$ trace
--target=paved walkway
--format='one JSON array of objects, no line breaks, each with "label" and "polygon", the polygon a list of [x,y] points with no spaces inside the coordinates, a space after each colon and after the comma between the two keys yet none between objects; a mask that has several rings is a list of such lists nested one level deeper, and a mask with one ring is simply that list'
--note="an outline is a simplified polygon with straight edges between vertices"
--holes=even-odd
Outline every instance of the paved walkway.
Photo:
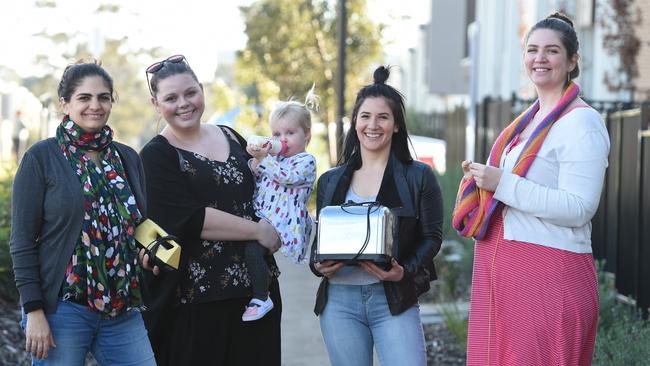
[{"label": "paved walkway", "polygon": [[281,272],[279,279],[283,306],[282,317],[282,366],[327,366],[329,362],[320,331],[318,319],[313,312],[315,298],[320,279],[314,276],[307,265],[296,265],[289,261],[281,254],[276,254],[275,257]]}]

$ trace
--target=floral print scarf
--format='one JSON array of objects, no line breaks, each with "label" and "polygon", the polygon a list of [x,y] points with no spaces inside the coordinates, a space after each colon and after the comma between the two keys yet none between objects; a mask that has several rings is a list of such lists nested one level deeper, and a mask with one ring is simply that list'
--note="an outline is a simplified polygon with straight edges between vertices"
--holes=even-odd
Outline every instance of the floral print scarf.
[{"label": "floral print scarf", "polygon": [[[56,131],[56,139],[63,153],[77,175],[82,185],[85,211],[80,236],[67,268],[62,290],[63,300],[71,300],[87,304],[91,309],[108,317],[115,317],[130,309],[143,307],[139,278],[141,268],[138,263],[136,243],[134,237],[135,227],[142,217],[128,182],[119,154],[112,141],[112,130],[107,126],[95,133],[86,132],[66,116]],[[101,164],[97,166],[84,151],[96,151]]]}]

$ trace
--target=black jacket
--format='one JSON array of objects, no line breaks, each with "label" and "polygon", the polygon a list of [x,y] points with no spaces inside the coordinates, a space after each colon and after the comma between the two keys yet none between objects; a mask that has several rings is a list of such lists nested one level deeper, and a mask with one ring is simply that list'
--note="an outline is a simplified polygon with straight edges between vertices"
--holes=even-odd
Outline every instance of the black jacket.
[{"label": "black jacket", "polygon": [[[393,253],[398,263],[404,267],[404,278],[398,282],[383,282],[391,314],[398,315],[415,304],[419,295],[430,289],[430,281],[437,279],[433,259],[440,249],[442,240],[442,224],[443,216],[441,191],[432,169],[422,162],[402,163],[391,153],[380,187],[377,199],[381,204],[392,209],[397,216],[399,224],[397,253]],[[344,202],[355,168],[350,164],[345,164],[325,172],[319,179],[317,186],[317,212],[320,213],[321,208],[332,205],[340,205]],[[318,292],[314,311],[318,316],[323,310],[327,301],[328,278],[323,277]],[[315,268],[311,260],[310,267],[316,276],[322,276]],[[313,259],[317,244],[315,240],[310,251]]]}]

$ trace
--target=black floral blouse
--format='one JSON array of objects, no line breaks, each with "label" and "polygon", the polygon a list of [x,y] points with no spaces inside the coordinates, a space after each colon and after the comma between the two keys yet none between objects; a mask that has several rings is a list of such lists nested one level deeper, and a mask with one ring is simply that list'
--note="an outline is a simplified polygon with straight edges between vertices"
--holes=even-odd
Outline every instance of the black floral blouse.
[{"label": "black floral blouse", "polygon": [[[205,207],[211,207],[247,219],[256,220],[252,203],[254,180],[247,163],[249,157],[239,142],[233,139],[233,135],[222,126],[230,145],[230,152],[226,161],[211,160],[199,154],[174,147],[162,136],[156,136],[141,152],[146,172],[149,216],[169,232],[179,237],[182,248],[181,266],[176,291],[177,301],[181,303],[207,302],[217,300],[250,296],[250,281],[244,258],[245,247],[241,242],[204,240],[199,237],[203,224]],[[279,271],[272,256],[267,256],[271,274],[278,277]]]}]

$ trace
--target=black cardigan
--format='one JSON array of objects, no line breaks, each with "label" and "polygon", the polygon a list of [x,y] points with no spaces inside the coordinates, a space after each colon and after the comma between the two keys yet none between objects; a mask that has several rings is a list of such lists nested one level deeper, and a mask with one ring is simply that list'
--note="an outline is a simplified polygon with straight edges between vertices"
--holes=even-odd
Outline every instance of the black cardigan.
[{"label": "black cardigan", "polygon": [[[398,282],[383,281],[391,314],[398,315],[415,304],[419,295],[430,289],[430,281],[437,279],[433,258],[440,250],[442,239],[442,228],[443,216],[441,191],[435,175],[429,166],[420,162],[402,163],[391,153],[380,187],[377,199],[381,204],[392,209],[399,219],[399,242],[397,253],[393,253],[398,263],[404,267],[404,278]],[[355,170],[352,164],[344,164],[326,172],[319,178],[317,186],[317,213],[324,207],[343,204]],[[318,291],[314,312],[318,315],[323,311],[327,301],[328,280],[324,276]],[[310,267],[315,275],[322,276],[312,264],[317,242],[315,240],[311,247],[312,259]]]}]

